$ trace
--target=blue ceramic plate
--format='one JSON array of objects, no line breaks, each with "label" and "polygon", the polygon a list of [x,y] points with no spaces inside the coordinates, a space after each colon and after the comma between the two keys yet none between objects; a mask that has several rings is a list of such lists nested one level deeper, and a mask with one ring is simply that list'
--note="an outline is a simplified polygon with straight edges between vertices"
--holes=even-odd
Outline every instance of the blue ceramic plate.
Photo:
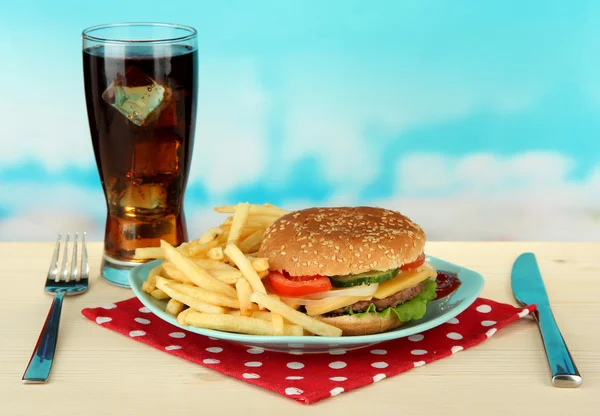
[{"label": "blue ceramic plate", "polygon": [[253,347],[258,347],[268,350],[287,352],[296,351],[319,353],[328,352],[332,349],[343,349],[348,350],[366,347],[385,341],[405,337],[422,332],[440,325],[455,317],[471,305],[479,295],[484,285],[484,278],[476,272],[433,257],[427,259],[439,270],[457,273],[462,284],[451,295],[428,304],[425,316],[419,320],[412,321],[394,330],[383,333],[371,335],[342,337],[296,336],[260,336],[232,333],[179,325],[174,317],[164,312],[166,302],[157,300],[141,290],[142,284],[146,279],[150,270],[163,260],[157,260],[135,267],[130,271],[129,282],[132,289],[141,302],[157,316],[173,325],[192,332]]}]

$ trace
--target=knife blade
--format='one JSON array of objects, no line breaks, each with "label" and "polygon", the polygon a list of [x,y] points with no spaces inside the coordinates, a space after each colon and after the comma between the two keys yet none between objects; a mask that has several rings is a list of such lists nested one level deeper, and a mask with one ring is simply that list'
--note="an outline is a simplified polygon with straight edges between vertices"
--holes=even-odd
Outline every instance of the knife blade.
[{"label": "knife blade", "polygon": [[535,304],[537,308],[532,314],[538,325],[552,375],[552,384],[557,387],[570,388],[578,387],[582,384],[583,380],[568,349],[564,339],[554,318],[547,293],[535,255],[531,253],[522,253],[515,261],[512,268],[511,281],[513,293],[517,301],[525,306]]}]

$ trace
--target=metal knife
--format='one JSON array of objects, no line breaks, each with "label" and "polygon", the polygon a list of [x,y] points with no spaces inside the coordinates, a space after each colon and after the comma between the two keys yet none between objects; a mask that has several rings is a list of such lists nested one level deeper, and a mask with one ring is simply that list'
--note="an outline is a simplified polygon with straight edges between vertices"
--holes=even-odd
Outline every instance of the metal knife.
[{"label": "metal knife", "polygon": [[536,304],[537,308],[533,315],[538,324],[552,375],[552,384],[557,387],[570,388],[580,387],[583,380],[580,375],[552,313],[548,297],[534,253],[522,253],[515,261],[513,265],[511,279],[513,293],[518,302],[524,305]]}]

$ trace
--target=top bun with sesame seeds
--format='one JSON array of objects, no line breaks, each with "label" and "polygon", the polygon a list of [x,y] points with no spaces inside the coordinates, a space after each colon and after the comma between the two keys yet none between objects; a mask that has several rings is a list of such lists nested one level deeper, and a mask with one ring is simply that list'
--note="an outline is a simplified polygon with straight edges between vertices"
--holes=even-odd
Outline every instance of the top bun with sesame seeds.
[{"label": "top bun with sesame seeds", "polygon": [[426,236],[421,227],[399,212],[381,208],[361,206],[357,207],[311,208],[291,212],[279,218],[266,230],[264,239],[259,251],[259,256],[268,258],[271,271],[287,272],[291,276],[307,276],[318,275],[329,276],[358,274],[370,271],[383,271],[397,268],[414,261],[423,253],[426,240]]}]

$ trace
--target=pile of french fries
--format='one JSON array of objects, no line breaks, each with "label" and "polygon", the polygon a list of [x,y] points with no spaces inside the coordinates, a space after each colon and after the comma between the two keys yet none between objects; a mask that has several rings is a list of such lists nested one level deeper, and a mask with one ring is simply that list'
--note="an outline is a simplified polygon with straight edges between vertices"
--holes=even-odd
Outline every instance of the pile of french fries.
[{"label": "pile of french fries", "polygon": [[299,311],[292,305],[283,303],[276,294],[269,292],[261,280],[269,274],[269,264],[267,259],[258,257],[258,251],[267,228],[287,211],[269,204],[259,205],[240,203],[234,206],[222,206],[214,208],[218,213],[230,214],[221,225],[209,229],[199,238],[175,247],[161,240],[161,247],[143,248],[136,249],[136,259],[164,259],[162,263],[150,271],[147,280],[143,283],[142,290],[157,299],[168,300],[164,311],[177,318],[178,323],[183,326],[189,325],[202,328],[255,335],[278,335],[301,336],[308,335],[331,336],[341,336],[342,330],[315,319]]}]

